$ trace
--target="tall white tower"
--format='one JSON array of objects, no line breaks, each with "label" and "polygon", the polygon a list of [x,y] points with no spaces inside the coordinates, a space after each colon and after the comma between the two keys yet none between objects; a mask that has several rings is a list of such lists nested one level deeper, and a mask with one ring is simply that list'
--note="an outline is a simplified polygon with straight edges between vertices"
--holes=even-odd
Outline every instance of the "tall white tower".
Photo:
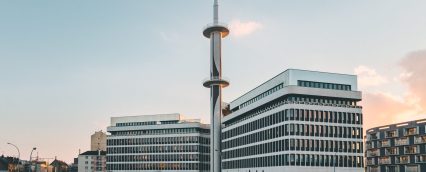
[{"label": "tall white tower", "polygon": [[221,129],[222,107],[222,88],[228,86],[230,83],[222,78],[221,53],[221,39],[225,37],[229,34],[228,28],[223,25],[219,24],[218,19],[218,0],[214,0],[213,13],[213,23],[209,25],[204,29],[203,34],[205,37],[210,39],[210,47],[211,45],[210,56],[211,67],[210,74],[210,80],[204,82],[203,85],[208,88],[210,88],[211,108],[211,128],[210,133],[211,138],[210,145],[210,172],[221,172]]}]

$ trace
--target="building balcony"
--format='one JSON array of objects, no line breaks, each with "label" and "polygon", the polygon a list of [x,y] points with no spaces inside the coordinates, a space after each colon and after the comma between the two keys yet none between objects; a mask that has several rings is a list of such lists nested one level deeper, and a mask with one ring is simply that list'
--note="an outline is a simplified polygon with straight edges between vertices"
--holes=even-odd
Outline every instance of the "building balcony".
[{"label": "building balcony", "polygon": [[391,159],[388,157],[382,157],[384,158],[379,158],[379,160],[378,164],[381,165],[387,164],[391,164]]},{"label": "building balcony", "polygon": [[379,139],[378,134],[379,133],[370,133],[372,134],[367,134],[367,140],[375,140]]},{"label": "building balcony", "polygon": [[416,144],[419,144],[426,143],[426,135],[424,136],[416,136],[414,140],[415,145]]},{"label": "building balcony", "polygon": [[376,165],[376,164],[374,160],[375,159],[367,159],[366,164],[369,165]]},{"label": "building balcony", "polygon": [[419,147],[417,146],[412,146],[408,147],[405,147],[404,153],[407,154],[415,154],[419,153]]},{"label": "building balcony", "polygon": [[416,155],[415,159],[416,157],[416,163],[426,163],[426,154],[422,155]]},{"label": "building balcony", "polygon": [[396,146],[407,145],[409,144],[409,140],[408,137],[403,137],[405,138],[399,138],[395,140],[395,144]]},{"label": "building balcony", "polygon": [[387,148],[385,151],[385,155],[398,155],[399,151],[398,152],[398,148],[394,147],[395,148]]},{"label": "building balcony", "polygon": [[380,156],[380,150],[378,149],[374,149],[376,150],[371,150],[367,151],[367,157],[371,157]]},{"label": "building balcony", "polygon": [[382,140],[381,143],[381,147],[390,147],[391,145],[391,144],[390,140]]},{"label": "building balcony", "polygon": [[406,164],[410,163],[410,156],[399,156],[401,157],[397,157],[396,160],[396,164]]},{"label": "building balcony", "polygon": [[396,130],[392,130],[394,131],[387,131],[385,134],[385,138],[389,138],[398,137],[398,131]]},{"label": "building balcony", "polygon": [[418,130],[416,126],[415,128],[408,128],[404,129],[404,136],[414,135],[418,134]]}]

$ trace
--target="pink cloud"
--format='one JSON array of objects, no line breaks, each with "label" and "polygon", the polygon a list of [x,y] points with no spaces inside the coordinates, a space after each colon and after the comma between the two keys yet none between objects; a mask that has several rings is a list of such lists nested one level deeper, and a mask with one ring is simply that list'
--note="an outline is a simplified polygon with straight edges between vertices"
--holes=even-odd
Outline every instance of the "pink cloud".
[{"label": "pink cloud", "polygon": [[231,35],[237,37],[243,37],[249,35],[262,28],[263,26],[261,23],[254,21],[241,22],[240,20],[234,20],[230,22],[229,26]]},{"label": "pink cloud", "polygon": [[410,120],[407,118],[400,118],[407,114],[413,114],[413,109],[412,105],[408,104],[403,101],[398,100],[390,95],[383,93],[369,93],[367,92],[363,94],[363,101],[362,101],[364,117],[364,129],[367,129],[383,125],[388,125],[386,124],[401,122]]},{"label": "pink cloud", "polygon": [[[382,93],[376,93],[364,92],[363,103],[362,101],[364,116],[364,128],[367,129],[387,124],[407,121],[426,118],[426,51],[418,51],[409,54],[403,58],[399,65],[401,66],[403,70],[400,75],[396,77],[398,82],[401,82],[408,87],[407,91],[400,94],[404,98],[399,99],[392,95],[381,92]],[[360,78],[360,85],[365,84],[368,86],[378,86],[387,81],[380,77],[374,69],[359,67],[357,75],[358,74]]]},{"label": "pink cloud", "polygon": [[408,86],[409,90],[409,94],[410,98],[416,100],[418,104],[418,106],[424,110],[426,110],[426,50],[421,50],[423,51],[419,51],[413,52],[407,55],[400,63],[400,65],[404,68],[404,72],[405,74],[403,78],[401,80],[405,82]]}]

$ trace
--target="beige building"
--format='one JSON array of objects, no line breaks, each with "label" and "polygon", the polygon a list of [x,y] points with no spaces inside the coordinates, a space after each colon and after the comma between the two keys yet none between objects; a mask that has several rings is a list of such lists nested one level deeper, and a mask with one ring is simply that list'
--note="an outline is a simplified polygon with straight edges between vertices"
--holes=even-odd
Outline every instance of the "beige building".
[{"label": "beige building", "polygon": [[102,151],[106,151],[106,139],[107,137],[105,132],[101,131],[98,131],[91,135],[91,151],[96,151],[100,150]]}]

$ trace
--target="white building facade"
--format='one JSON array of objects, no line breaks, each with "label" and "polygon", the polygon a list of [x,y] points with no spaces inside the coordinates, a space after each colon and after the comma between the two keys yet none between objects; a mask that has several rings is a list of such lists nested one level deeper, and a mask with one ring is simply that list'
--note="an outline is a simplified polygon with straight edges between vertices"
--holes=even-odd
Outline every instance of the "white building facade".
[{"label": "white building facade", "polygon": [[117,117],[111,118],[111,126],[106,130],[111,134],[107,138],[107,169],[112,172],[121,171],[145,171],[150,172],[173,171],[186,171],[190,172],[203,171],[208,171],[209,167],[209,125],[203,124],[198,120],[183,120],[180,114],[162,114],[158,115],[152,115]]},{"label": "white building facade", "polygon": [[289,69],[269,80],[230,103],[229,109],[233,112],[223,118],[222,145],[222,167],[224,172],[280,172],[284,171],[301,172],[329,172],[335,170],[341,172],[363,172],[362,108],[356,104],[361,100],[361,92],[357,91],[357,76],[349,75]]},{"label": "white building facade", "polygon": [[87,151],[83,153],[78,156],[78,172],[106,172],[106,151],[103,151],[100,150],[96,151]]}]

